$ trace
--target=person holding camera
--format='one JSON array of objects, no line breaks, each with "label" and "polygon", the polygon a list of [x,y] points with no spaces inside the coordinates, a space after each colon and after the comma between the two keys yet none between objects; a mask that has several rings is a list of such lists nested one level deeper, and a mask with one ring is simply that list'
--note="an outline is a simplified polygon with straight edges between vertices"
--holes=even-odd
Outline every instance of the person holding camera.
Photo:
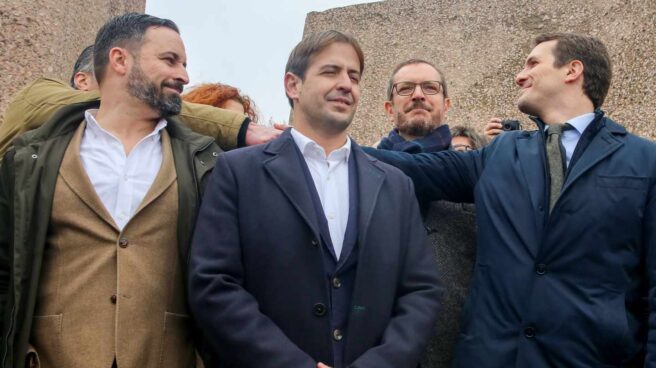
[{"label": "person holding camera", "polygon": [[402,170],[412,178],[419,200],[445,200],[476,203],[478,233],[478,243],[472,288],[464,308],[462,329],[453,364],[454,368],[552,367],[656,367],[656,191],[656,144],[629,133],[600,110],[609,89],[612,75],[610,57],[605,45],[596,37],[567,33],[540,34],[515,81],[520,90],[517,105],[520,111],[532,117],[539,129],[533,131],[514,131],[501,134],[482,150],[463,152],[449,151],[415,154],[368,149],[367,153]]},{"label": "person holding camera", "polygon": [[490,141],[500,134],[505,131],[521,130],[521,124],[519,120],[507,119],[503,119],[495,117],[489,120],[484,129],[484,133],[486,138]]}]

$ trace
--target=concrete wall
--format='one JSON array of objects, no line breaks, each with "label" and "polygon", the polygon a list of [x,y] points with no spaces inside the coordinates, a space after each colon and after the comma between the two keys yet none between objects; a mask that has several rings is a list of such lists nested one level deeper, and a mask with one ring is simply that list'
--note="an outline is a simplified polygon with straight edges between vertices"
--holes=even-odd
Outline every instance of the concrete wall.
[{"label": "concrete wall", "polygon": [[40,76],[48,76],[68,80],[75,61],[83,48],[93,43],[98,28],[113,16],[131,11],[140,12],[145,11],[145,0],[1,0],[0,11],[0,84],[0,117],[12,95],[27,83]]},{"label": "concrete wall", "polygon": [[391,0],[383,2],[358,5],[307,14],[305,33],[329,29],[335,29],[351,33],[360,41],[366,55],[362,99],[351,132],[360,143],[371,144],[388,132],[392,125],[384,115],[383,106],[386,84],[392,69],[398,62],[415,57],[430,60],[443,69],[449,83],[449,91],[454,103],[448,117],[449,125],[468,124],[481,129],[490,116],[519,118],[526,128],[533,129],[534,125],[516,109],[514,103],[517,93],[513,80],[529,51],[532,38],[539,33],[554,31],[579,32],[597,36],[607,44],[613,62],[614,76],[611,89],[603,108],[611,117],[639,135],[655,139],[654,122],[656,118],[656,0],[579,0],[575,1],[555,0],[533,1],[509,0]]}]

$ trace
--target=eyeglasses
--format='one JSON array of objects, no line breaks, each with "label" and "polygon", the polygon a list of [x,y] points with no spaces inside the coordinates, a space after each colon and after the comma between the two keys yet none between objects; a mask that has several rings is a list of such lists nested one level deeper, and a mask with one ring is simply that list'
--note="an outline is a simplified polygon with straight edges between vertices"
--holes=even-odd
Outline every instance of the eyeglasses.
[{"label": "eyeglasses", "polygon": [[401,96],[408,96],[413,94],[415,90],[417,85],[419,85],[423,93],[427,95],[432,95],[439,94],[443,90],[441,81],[426,81],[419,83],[409,82],[403,81],[405,82],[399,82],[393,85],[392,92],[396,90],[397,94]]},{"label": "eyeglasses", "polygon": [[470,151],[475,149],[471,146],[466,144],[456,144],[451,146],[454,151]]}]

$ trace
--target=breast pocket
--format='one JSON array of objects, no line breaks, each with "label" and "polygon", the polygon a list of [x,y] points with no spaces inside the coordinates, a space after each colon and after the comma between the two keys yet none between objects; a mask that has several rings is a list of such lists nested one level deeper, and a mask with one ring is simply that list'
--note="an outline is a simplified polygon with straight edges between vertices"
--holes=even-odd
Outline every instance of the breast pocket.
[{"label": "breast pocket", "polygon": [[630,176],[620,176],[598,175],[596,179],[596,183],[598,188],[621,189],[625,189],[646,192],[648,187],[648,177]]}]

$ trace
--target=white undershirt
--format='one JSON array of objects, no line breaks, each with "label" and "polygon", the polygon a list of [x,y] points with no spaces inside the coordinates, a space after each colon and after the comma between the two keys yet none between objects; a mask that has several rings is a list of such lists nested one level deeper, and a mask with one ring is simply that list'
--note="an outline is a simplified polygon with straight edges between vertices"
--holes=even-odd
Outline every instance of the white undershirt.
[{"label": "white undershirt", "polygon": [[165,119],[160,120],[153,131],[136,144],[127,157],[121,141],[102,128],[95,119],[97,109],[85,111],[86,127],[80,144],[80,155],[85,170],[96,192],[121,231],[131,218],[149,190],[159,171],[162,161],[161,130],[166,127],[167,123]]},{"label": "white undershirt", "polygon": [[335,254],[339,260],[343,244],[349,213],[349,178],[348,161],[350,156],[351,142],[348,136],[346,143],[340,148],[333,151],[326,157],[325,150],[314,141],[292,128],[291,133],[294,140],[303,155],[308,167],[321,202],[328,225]]}]

